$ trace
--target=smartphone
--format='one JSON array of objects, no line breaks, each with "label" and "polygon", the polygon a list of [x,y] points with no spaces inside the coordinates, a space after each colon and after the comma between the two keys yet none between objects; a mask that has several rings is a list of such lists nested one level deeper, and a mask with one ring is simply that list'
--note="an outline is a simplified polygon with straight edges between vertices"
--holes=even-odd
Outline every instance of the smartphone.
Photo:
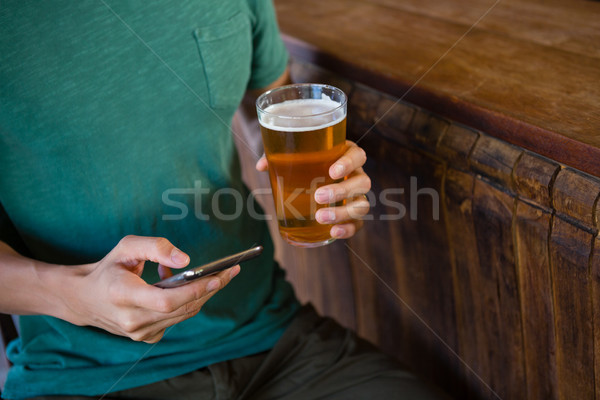
[{"label": "smartphone", "polygon": [[190,269],[155,283],[154,286],[161,288],[172,288],[184,285],[194,281],[200,278],[214,274],[240,263],[254,258],[261,254],[263,250],[263,246],[257,246],[242,252],[228,256],[201,266]]}]

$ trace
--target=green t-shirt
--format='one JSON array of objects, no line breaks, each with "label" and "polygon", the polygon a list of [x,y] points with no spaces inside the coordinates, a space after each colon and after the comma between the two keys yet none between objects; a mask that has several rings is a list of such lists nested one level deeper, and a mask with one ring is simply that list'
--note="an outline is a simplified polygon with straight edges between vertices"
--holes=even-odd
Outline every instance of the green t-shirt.
[{"label": "green t-shirt", "polygon": [[[165,237],[191,256],[191,267],[261,243],[266,249],[261,257],[244,265],[241,274],[204,306],[198,315],[172,327],[156,346],[134,341],[91,327],[79,327],[48,316],[26,316],[20,318],[20,338],[9,345],[9,357],[13,363],[3,393],[7,399],[56,394],[99,395],[180,375],[212,363],[265,351],[274,345],[299,307],[293,292],[273,258],[273,248],[265,222],[251,217],[248,208],[261,209],[253,202],[247,203],[248,191],[241,181],[237,154],[228,125],[246,89],[266,86],[282,74],[288,61],[270,0],[76,1],[45,2],[16,0],[0,2],[0,238],[29,256],[44,261],[71,265],[99,261],[127,234]],[[158,280],[155,266],[147,266],[143,276],[149,283]]]}]

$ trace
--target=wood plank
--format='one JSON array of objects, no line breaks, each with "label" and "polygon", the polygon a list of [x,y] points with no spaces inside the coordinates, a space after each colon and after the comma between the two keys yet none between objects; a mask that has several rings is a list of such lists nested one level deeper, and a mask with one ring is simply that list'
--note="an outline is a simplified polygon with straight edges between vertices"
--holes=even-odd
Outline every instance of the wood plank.
[{"label": "wood plank", "polygon": [[580,224],[589,229],[595,228],[594,214],[597,200],[600,193],[600,180],[590,176],[571,169],[562,169],[557,176],[553,188],[553,205],[556,211],[576,220]]},{"label": "wood plank", "polygon": [[517,251],[518,278],[523,326],[523,332],[525,356],[525,369],[527,380],[527,386],[526,399],[558,399],[556,376],[556,348],[554,326],[554,316],[548,244],[548,239],[550,231],[551,212],[533,206],[522,201],[518,201],[516,210],[515,231],[515,243]]},{"label": "wood plank", "polygon": [[480,179],[476,179],[473,198],[473,219],[477,241],[477,249],[480,261],[479,268],[479,288],[483,293],[482,300],[485,305],[486,317],[480,322],[485,328],[487,344],[484,348],[488,351],[489,362],[493,367],[490,378],[490,384],[501,398],[517,399],[522,397],[527,390],[525,378],[522,327],[518,286],[512,230],[513,210],[515,202],[514,197],[493,187]]},{"label": "wood plank", "polygon": [[[355,299],[355,304],[358,335],[380,346],[389,353],[400,359],[404,360],[404,351],[407,345],[406,336],[407,325],[403,323],[404,309],[397,299],[391,299],[389,289],[383,285],[378,276],[385,276],[388,282],[392,283],[392,290],[403,296],[404,292],[393,284],[397,281],[394,263],[394,250],[390,250],[390,243],[396,243],[396,239],[392,235],[387,224],[382,224],[380,220],[382,215],[394,215],[398,210],[389,207],[371,196],[371,210],[372,220],[365,221],[363,229],[356,235],[347,241],[349,262],[351,267]],[[372,182],[372,193],[376,194],[381,192],[385,183],[379,178],[385,176],[386,162],[380,162],[382,154],[382,147],[380,142],[368,137],[361,145],[368,154],[368,160],[364,167]],[[382,294],[393,307],[391,311],[389,307],[380,307]],[[381,336],[383,331],[395,337],[391,340],[385,342]],[[354,134],[350,129],[348,133],[351,138]]]},{"label": "wood plank", "polygon": [[595,398],[600,400],[600,385],[597,383],[600,382],[600,236],[597,234],[593,242],[592,256],[590,261],[591,267],[590,266],[592,289],[593,315],[594,349],[595,381]]},{"label": "wood plank", "polygon": [[[393,250],[395,276],[380,269],[380,274],[387,283],[395,277],[399,294],[410,308],[402,320],[409,329],[406,333],[407,346],[404,350],[412,367],[423,376],[439,383],[441,387],[451,392],[457,392],[457,372],[461,363],[452,352],[458,350],[455,314],[452,268],[450,263],[444,216],[440,213],[442,181],[445,169],[444,165],[426,155],[387,142],[382,148],[379,162],[384,159],[382,175],[378,176],[383,189],[405,189],[402,194],[385,193],[385,199],[401,202],[406,206],[406,216],[382,221],[388,228],[390,239],[388,250]],[[389,320],[391,311],[400,309],[399,299],[392,299],[395,304],[383,318]],[[383,339],[396,342],[397,338],[391,336]],[[391,175],[388,171],[398,171]],[[388,305],[381,304],[382,309]]]},{"label": "wood plank", "polygon": [[[378,133],[401,144],[413,144],[414,138],[407,131],[415,113],[415,107],[407,103],[400,101],[396,98],[388,95],[385,95],[380,98],[376,112],[376,117],[372,129]],[[367,135],[366,131],[363,135]]]},{"label": "wood plank", "polygon": [[509,190],[514,190],[512,175],[513,169],[523,150],[487,135],[481,135],[472,152],[470,158],[470,163],[473,170],[485,176],[490,180]]},{"label": "wood plank", "polygon": [[470,155],[473,148],[480,135],[478,132],[456,124],[452,124],[441,138],[438,145],[437,153],[455,167],[467,170],[470,165]]},{"label": "wood plank", "polygon": [[491,344],[488,341],[484,324],[488,314],[486,310],[488,302],[484,299],[487,294],[485,288],[480,285],[479,256],[477,249],[477,241],[473,219],[472,209],[474,182],[474,178],[472,174],[460,171],[453,168],[448,168],[444,182],[444,214],[447,220],[446,227],[453,272],[453,283],[456,305],[457,327],[459,350],[459,355],[464,363],[461,367],[461,374],[466,384],[465,392],[461,398],[474,399],[495,398],[490,385],[492,372],[495,367],[491,365],[487,356],[487,350]]},{"label": "wood plank", "polygon": [[600,196],[596,201],[596,206],[594,216],[595,214],[594,220],[595,218],[596,228],[596,229],[600,231]]},{"label": "wood plank", "polygon": [[519,197],[514,226],[520,299],[523,324],[523,334],[525,357],[525,369],[527,380],[527,398],[558,399],[556,363],[556,345],[554,325],[554,310],[548,239],[550,234],[552,213],[551,204],[551,188],[560,167],[556,163],[527,152],[519,158],[513,172],[514,184]]},{"label": "wood plank", "polygon": [[474,146],[479,137],[479,133],[452,123],[438,141],[437,152],[448,164],[447,170],[443,185],[444,207],[444,215],[447,220],[446,231],[453,273],[453,285],[456,304],[457,326],[459,353],[462,361],[461,374],[465,383],[465,397],[478,399],[495,397],[494,388],[490,387],[493,367],[485,353],[480,350],[489,348],[484,323],[487,314],[485,309],[487,302],[481,300],[486,294],[480,283],[479,263],[480,264],[472,210],[474,183],[473,173],[462,173],[458,169],[469,170],[469,157]]},{"label": "wood plank", "polygon": [[288,278],[294,287],[298,298],[302,303],[312,303],[321,315],[332,317],[342,325],[351,329],[357,330],[354,285],[347,251],[343,241],[337,241],[327,246],[310,249],[297,248],[283,241],[279,235],[273,238],[281,254],[280,262],[288,274]]},{"label": "wood plank", "polygon": [[[420,153],[414,152],[391,141],[382,142],[380,137],[367,135],[362,143],[370,157],[365,169],[372,179],[374,192],[376,196],[373,211],[374,220],[366,222],[363,232],[349,241],[356,287],[359,332],[374,336],[383,349],[404,361],[420,375],[432,380],[448,391],[457,392],[459,362],[446,345],[453,349],[457,348],[455,327],[452,279],[444,223],[440,215],[434,212],[434,196],[418,189],[431,188],[440,191],[444,168],[442,163]],[[413,176],[418,178],[418,182],[411,180]]]},{"label": "wood plank", "polygon": [[589,271],[589,259],[591,251],[591,234],[558,217],[554,216],[550,244],[550,253],[551,271],[553,279],[553,300],[555,316],[556,348],[558,396],[561,399],[574,399],[585,400],[594,398],[594,345],[592,301],[591,296],[592,290]]},{"label": "wood plank", "polygon": [[520,197],[526,201],[546,209],[552,208],[551,199],[551,188],[554,180],[560,168],[558,164],[550,160],[538,156],[529,152],[525,152],[516,165],[513,173],[515,184],[515,188]]},{"label": "wood plank", "polygon": [[[380,330],[388,329],[385,320],[381,320],[377,307],[377,296],[381,290],[381,284],[375,275],[370,271],[369,267],[378,261],[379,248],[376,244],[381,242],[374,240],[375,245],[371,244],[372,238],[383,239],[384,232],[372,224],[367,223],[360,232],[346,242],[351,248],[348,255],[354,284],[353,289],[356,296],[354,300],[356,313],[356,328],[358,335],[375,344],[381,346],[379,335]],[[402,327],[391,329],[398,337],[402,336]],[[391,353],[398,358],[402,358],[397,354]],[[394,319],[390,321],[393,325]]]},{"label": "wood plank", "polygon": [[[356,80],[452,119],[472,126],[489,134],[600,177],[600,137],[596,134],[600,121],[600,114],[596,112],[595,100],[600,96],[600,69],[590,51],[580,53],[478,27],[470,30],[471,25],[455,20],[449,21],[426,14],[367,2],[337,0],[326,2],[310,0],[301,4],[290,0],[277,0],[276,5],[282,30],[289,48],[297,57],[330,68],[349,79]],[[585,35],[585,29],[575,22],[600,17],[600,4],[589,3],[589,8],[566,19],[575,35]],[[523,15],[527,15],[529,1],[523,4],[512,3],[511,15],[517,15],[519,7],[523,7]],[[598,42],[587,39],[583,41],[595,49],[600,49]]]},{"label": "wood plank", "polygon": [[[357,84],[351,92],[348,104],[347,127],[347,136],[356,141],[362,138],[366,132],[370,131],[377,120],[377,110],[382,94],[379,92],[362,85]],[[373,134],[372,131],[369,135]]]},{"label": "wood plank", "polygon": [[350,94],[348,106],[348,131],[351,132],[351,137],[359,144],[367,135],[378,134],[395,142],[407,146],[413,145],[415,141],[414,134],[415,130],[411,129],[408,133],[416,108],[393,97],[359,84],[353,88]]},{"label": "wood plank", "polygon": [[[505,0],[495,5],[492,11],[478,23],[478,27],[490,32],[563,50],[582,55],[588,55],[600,58],[600,47],[596,45],[600,40],[600,22],[597,5],[591,2],[581,1],[566,3],[559,0],[531,0],[525,1]],[[482,16],[496,2],[488,0],[464,0],[460,2],[441,2],[437,0],[408,0],[400,2],[393,0],[368,0],[369,2],[410,12],[453,23],[460,23],[468,26]]]},{"label": "wood plank", "polygon": [[[600,116],[593,116],[593,102],[600,90],[595,83],[600,75],[595,58],[501,35],[476,27],[466,36],[419,82],[419,86],[462,99],[477,105],[489,107],[492,111],[518,116],[519,119],[597,146],[600,142],[593,134]],[[390,7],[384,7],[360,1],[335,1],[298,4],[289,0],[276,1],[282,32],[316,46],[324,52],[335,56],[344,61],[412,85],[449,49],[461,38],[471,25],[443,20]],[[595,16],[600,15],[600,5],[594,7]],[[546,65],[551,59],[553,68],[539,68]],[[389,93],[400,97],[404,94]]]},{"label": "wood plank", "polygon": [[[276,233],[277,253],[302,300],[315,302],[319,311],[332,316],[395,355],[460,398],[496,398],[492,389],[502,398],[585,398],[594,391],[595,364],[600,358],[600,330],[593,327],[600,319],[596,294],[599,274],[596,258],[589,259],[599,213],[597,179],[566,168],[558,174],[558,163],[518,150],[484,134],[401,102],[399,110],[381,121],[361,142],[370,157],[366,169],[374,182],[374,221],[367,221],[364,230],[348,242],[350,250],[342,242],[310,252],[286,247]],[[368,88],[342,80],[349,88],[352,109],[349,115],[349,138],[360,138],[396,100]],[[418,177],[417,188],[431,187],[440,193],[443,206],[439,222],[432,218],[433,210],[427,195],[421,195],[414,221],[411,214],[411,176]],[[381,218],[398,212],[397,204],[381,202],[380,193],[389,188],[405,188],[405,192],[387,197],[405,205],[405,217],[393,220]],[[308,71],[296,69],[297,76],[336,80],[336,74],[309,67]],[[442,342],[422,324],[424,320],[470,367],[463,365]],[[551,217],[553,196],[559,217]],[[398,296],[422,319],[422,321],[403,305]],[[251,156],[243,164],[253,171]],[[473,170],[487,177],[483,180],[474,177]],[[506,191],[516,190],[520,201]],[[548,239],[548,228],[552,219],[552,234]],[[260,175],[249,179],[260,184]]]},{"label": "wood plank", "polygon": [[415,113],[409,128],[410,134],[414,136],[418,145],[431,153],[435,153],[440,140],[451,124],[446,120],[436,115],[430,113],[422,109],[418,109]]}]

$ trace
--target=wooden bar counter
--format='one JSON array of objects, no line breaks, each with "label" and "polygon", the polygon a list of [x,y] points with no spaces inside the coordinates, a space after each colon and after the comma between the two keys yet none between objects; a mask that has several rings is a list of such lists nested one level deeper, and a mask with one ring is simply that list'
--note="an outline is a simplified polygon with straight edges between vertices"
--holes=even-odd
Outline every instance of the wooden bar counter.
[{"label": "wooden bar counter", "polygon": [[338,0],[323,2],[308,0],[300,4],[291,0],[276,0],[278,17],[290,51],[298,59],[324,67],[348,79],[356,81],[507,141],[600,177],[600,3],[592,1],[580,0],[568,3],[559,1],[471,0],[456,2],[444,2],[440,0]]},{"label": "wooden bar counter", "polygon": [[[291,64],[293,80],[327,82],[349,93],[348,138],[359,142],[370,157],[365,168],[373,180],[372,211],[362,231],[350,240],[314,250],[295,249],[278,241],[278,256],[302,300],[313,302],[321,312],[331,315],[398,358],[423,377],[436,383],[457,399],[600,399],[600,202],[600,2],[580,0],[571,2],[526,0],[444,2],[440,0],[275,0],[281,30],[293,59]],[[267,185],[264,176],[246,176],[252,186]]]}]

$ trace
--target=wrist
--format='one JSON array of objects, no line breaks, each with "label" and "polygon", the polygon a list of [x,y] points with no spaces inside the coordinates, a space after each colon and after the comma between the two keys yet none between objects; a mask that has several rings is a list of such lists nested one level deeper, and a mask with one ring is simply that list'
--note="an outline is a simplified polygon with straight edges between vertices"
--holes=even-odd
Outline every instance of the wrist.
[{"label": "wrist", "polygon": [[74,318],[70,305],[78,303],[76,291],[86,290],[81,288],[83,279],[89,272],[94,264],[77,266],[68,266],[51,264],[25,257],[12,249],[5,243],[0,241],[0,312],[11,314],[26,315],[50,315],[73,322]]},{"label": "wrist", "polygon": [[69,266],[65,265],[49,264],[41,262],[35,262],[33,267],[35,272],[35,286],[37,289],[38,299],[35,303],[35,314],[49,315],[76,324],[81,324],[80,320],[81,316],[76,312],[74,308],[79,302],[77,293],[81,290],[85,290],[83,287],[83,280],[89,273],[91,264],[85,265],[73,265]]}]

